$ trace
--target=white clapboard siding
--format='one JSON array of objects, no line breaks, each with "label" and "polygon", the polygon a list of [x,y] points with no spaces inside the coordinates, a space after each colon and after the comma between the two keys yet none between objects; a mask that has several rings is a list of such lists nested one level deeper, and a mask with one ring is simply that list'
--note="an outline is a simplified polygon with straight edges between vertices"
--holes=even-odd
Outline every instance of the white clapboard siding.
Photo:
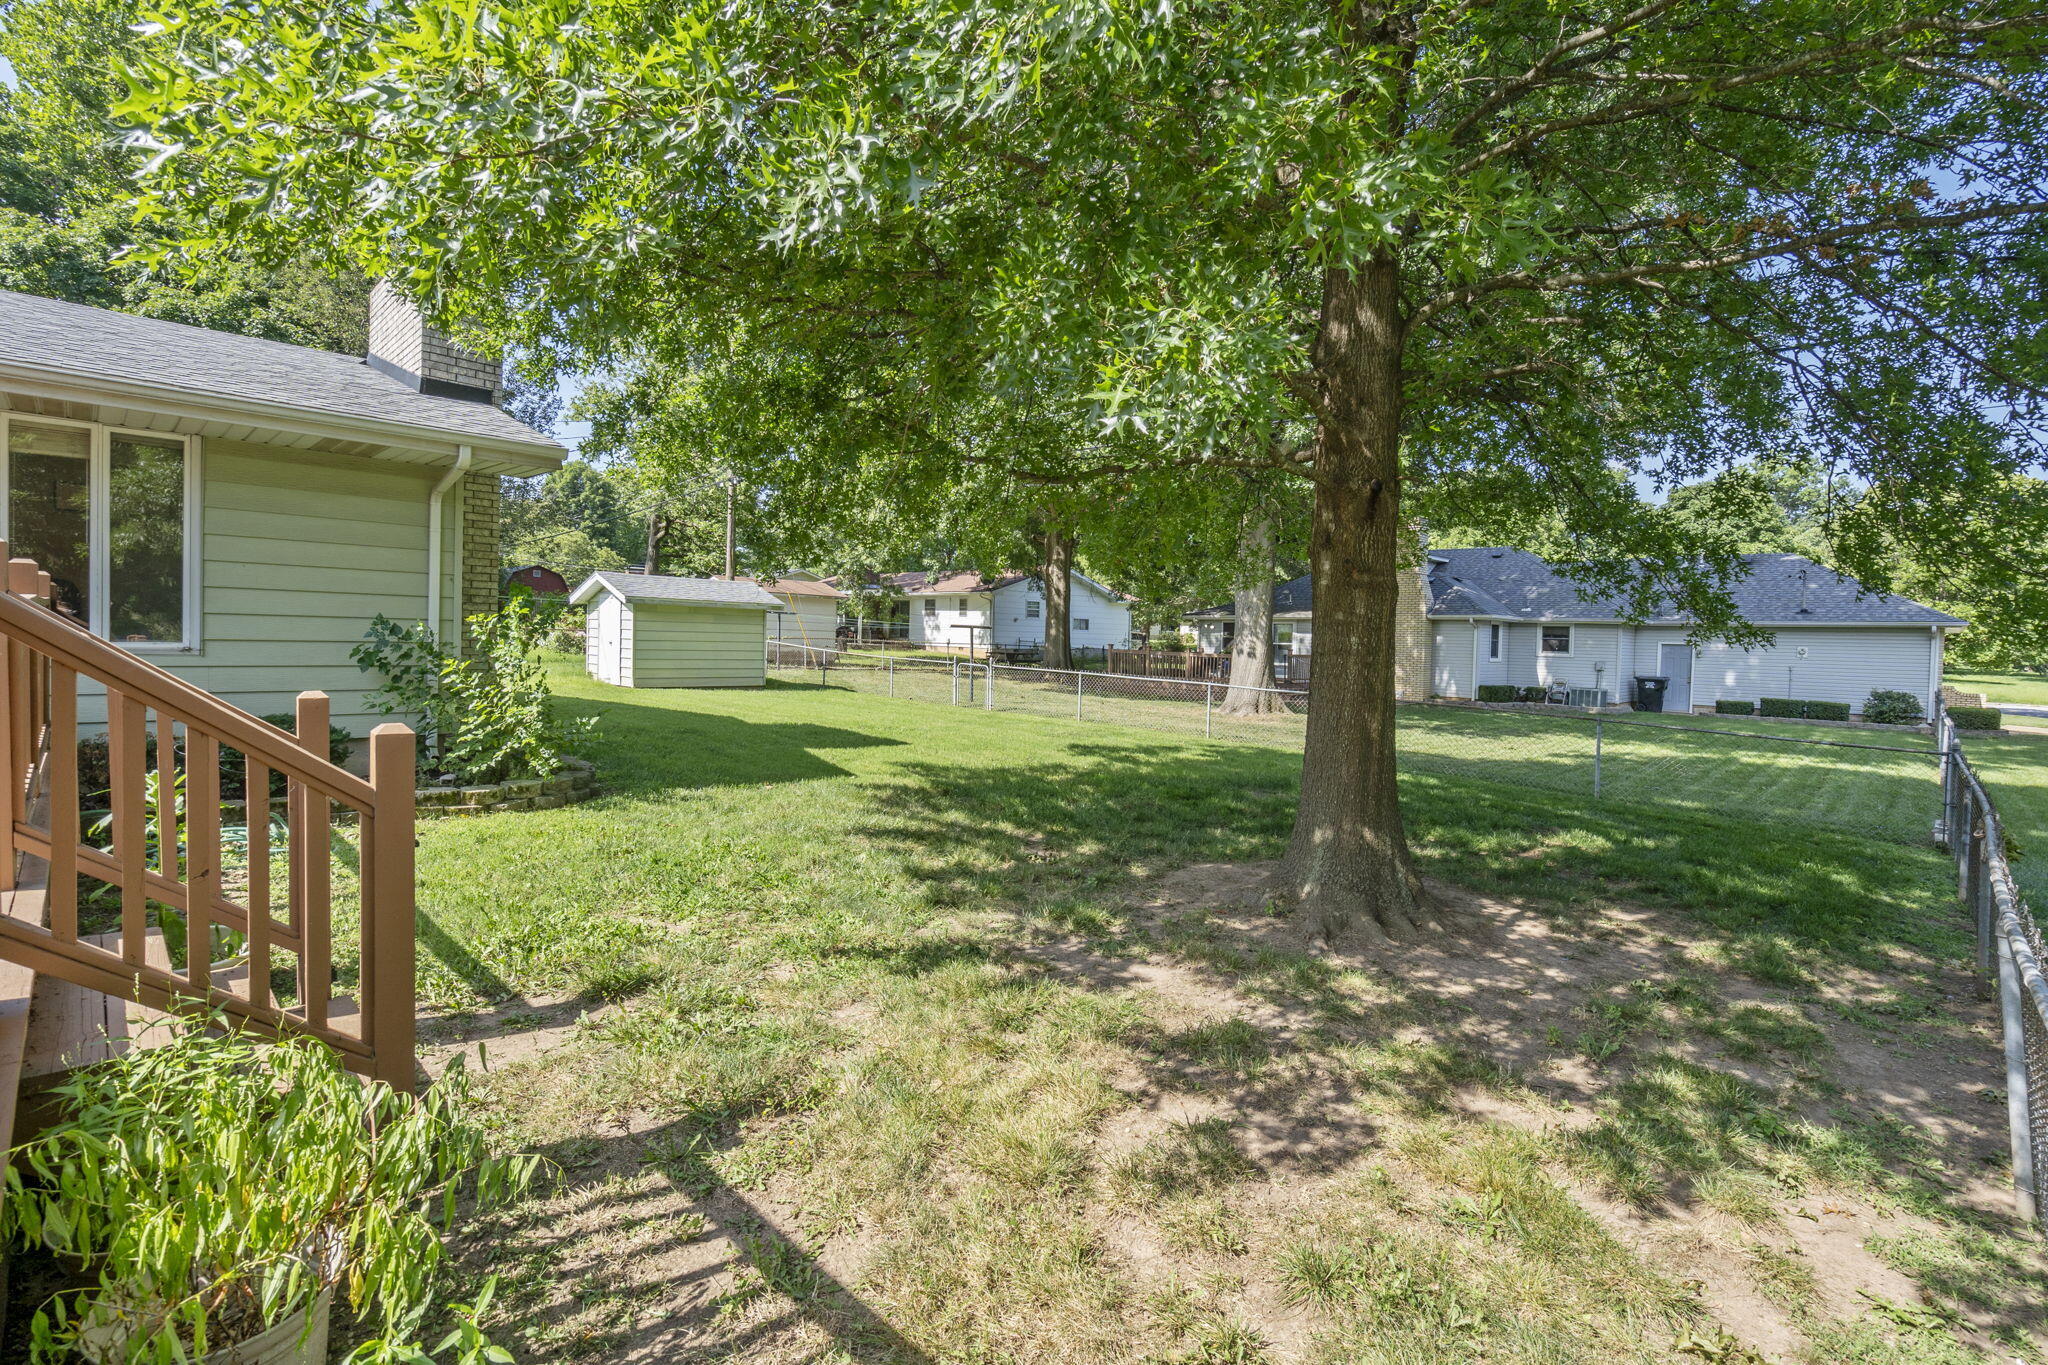
[{"label": "white clapboard siding", "polygon": [[728,608],[642,602],[630,604],[626,614],[631,623],[631,687],[758,687],[764,685],[765,611],[752,608]]},{"label": "white clapboard siding", "polygon": [[1694,705],[1709,706],[1717,699],[1756,700],[1768,697],[1847,702],[1859,713],[1873,689],[1898,690],[1916,697],[1924,711],[1929,705],[1939,638],[1927,627],[1869,627],[1777,628],[1772,646],[1746,651],[1719,644],[1702,645],[1694,666]]},{"label": "white clapboard siding", "polygon": [[767,628],[768,638],[790,643],[829,648],[834,643],[838,618],[839,600],[803,594],[792,594],[781,611],[770,613]]}]

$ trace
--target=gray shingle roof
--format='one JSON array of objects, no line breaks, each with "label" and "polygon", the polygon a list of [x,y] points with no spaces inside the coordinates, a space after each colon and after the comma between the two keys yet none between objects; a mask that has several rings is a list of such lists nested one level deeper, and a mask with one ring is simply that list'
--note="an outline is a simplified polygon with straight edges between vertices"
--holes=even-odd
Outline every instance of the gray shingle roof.
[{"label": "gray shingle roof", "polygon": [[594,594],[587,590],[599,583],[614,590],[630,602],[669,602],[702,605],[780,609],[784,603],[751,581],[627,574],[615,571],[597,571],[572,593],[572,601],[581,603]]},{"label": "gray shingle roof", "polygon": [[370,367],[362,358],[7,291],[0,291],[0,361],[49,371],[84,380],[122,381],[176,389],[193,394],[287,406],[330,419],[360,419],[426,429],[450,436],[533,447],[535,455],[560,457],[561,446],[494,405],[425,395]]},{"label": "gray shingle roof", "polygon": [[[1623,621],[1620,602],[1589,597],[1542,558],[1522,550],[1490,547],[1431,551],[1431,617],[1492,617],[1514,620]],[[1959,626],[1968,624],[1959,618],[1898,596],[1867,592],[1860,583],[1796,554],[1755,554],[1744,556],[1750,571],[1732,592],[1741,617],[1754,624],[1784,626],[1807,624],[1930,625]],[[1310,580],[1305,577],[1274,587],[1275,612],[1311,610]],[[1190,614],[1196,619],[1230,618],[1233,608],[1227,603]],[[1652,623],[1687,624],[1676,614],[1662,613],[1647,618]]]}]

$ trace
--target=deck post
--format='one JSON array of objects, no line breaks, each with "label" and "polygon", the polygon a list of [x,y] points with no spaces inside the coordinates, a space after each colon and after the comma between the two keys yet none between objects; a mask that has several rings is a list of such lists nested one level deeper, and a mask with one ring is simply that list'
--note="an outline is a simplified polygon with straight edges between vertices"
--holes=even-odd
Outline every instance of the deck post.
[{"label": "deck post", "polygon": [[369,740],[369,780],[375,791],[372,828],[364,850],[370,859],[364,875],[363,1013],[366,1038],[373,1051],[373,1075],[401,1093],[413,1092],[415,1065],[415,969],[414,841],[415,735],[403,724],[387,723],[373,728]]}]

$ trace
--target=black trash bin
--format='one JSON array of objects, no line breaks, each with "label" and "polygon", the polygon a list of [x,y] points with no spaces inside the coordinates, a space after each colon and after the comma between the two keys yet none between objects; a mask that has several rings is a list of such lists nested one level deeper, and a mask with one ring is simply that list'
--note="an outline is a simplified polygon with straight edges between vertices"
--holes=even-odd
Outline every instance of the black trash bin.
[{"label": "black trash bin", "polygon": [[1636,687],[1633,709],[1640,712],[1662,712],[1670,679],[1666,676],[1646,675],[1636,675],[1635,680]]}]

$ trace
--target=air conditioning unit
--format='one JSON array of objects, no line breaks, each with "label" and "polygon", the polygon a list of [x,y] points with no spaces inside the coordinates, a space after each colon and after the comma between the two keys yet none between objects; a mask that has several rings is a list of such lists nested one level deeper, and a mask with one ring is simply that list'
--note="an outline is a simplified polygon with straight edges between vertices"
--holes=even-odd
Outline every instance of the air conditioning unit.
[{"label": "air conditioning unit", "polygon": [[1568,687],[1566,691],[1566,704],[1573,706],[1588,707],[1603,707],[1611,704],[1610,694],[1606,689],[1585,687]]}]

